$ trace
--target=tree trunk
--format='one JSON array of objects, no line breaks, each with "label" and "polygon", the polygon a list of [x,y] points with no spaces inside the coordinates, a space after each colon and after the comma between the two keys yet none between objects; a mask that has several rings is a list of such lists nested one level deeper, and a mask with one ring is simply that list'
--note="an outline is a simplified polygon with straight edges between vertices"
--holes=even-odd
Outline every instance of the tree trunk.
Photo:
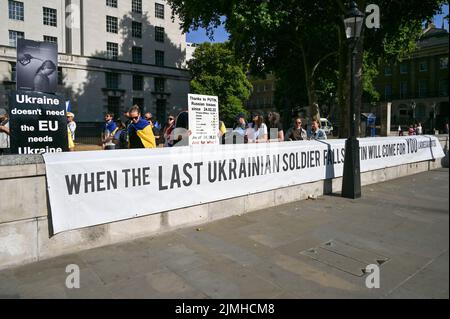
[{"label": "tree trunk", "polygon": [[313,76],[313,69],[309,63],[308,64],[306,53],[304,49],[303,45],[301,45],[302,56],[303,60],[306,86],[308,98],[308,105],[309,113],[308,115],[311,120],[315,119],[320,120],[320,111],[318,103],[318,100],[315,88],[315,84]]}]

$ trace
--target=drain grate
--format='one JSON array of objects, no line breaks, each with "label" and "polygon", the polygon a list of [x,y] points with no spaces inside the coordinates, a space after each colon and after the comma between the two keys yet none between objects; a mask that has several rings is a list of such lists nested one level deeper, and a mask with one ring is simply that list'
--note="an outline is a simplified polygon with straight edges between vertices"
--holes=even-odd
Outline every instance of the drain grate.
[{"label": "drain grate", "polygon": [[366,266],[370,264],[377,264],[380,266],[390,259],[376,252],[351,245],[335,240],[331,240],[322,244],[317,247],[311,248],[299,253],[322,263],[350,274],[360,277],[364,275]]}]

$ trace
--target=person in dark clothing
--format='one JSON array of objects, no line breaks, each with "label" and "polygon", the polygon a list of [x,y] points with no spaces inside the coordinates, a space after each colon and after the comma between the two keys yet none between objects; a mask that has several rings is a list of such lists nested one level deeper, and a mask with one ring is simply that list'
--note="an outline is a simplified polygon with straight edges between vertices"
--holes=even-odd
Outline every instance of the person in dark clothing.
[{"label": "person in dark clothing", "polygon": [[285,136],[285,141],[292,141],[307,140],[307,134],[306,130],[302,128],[302,120],[300,117],[296,117],[294,121],[294,126],[290,128],[287,132]]},{"label": "person in dark clothing", "polygon": [[156,148],[156,143],[155,138],[153,133],[151,125],[144,119],[141,116],[140,110],[138,106],[134,106],[129,110],[129,114],[131,121],[131,123],[128,128],[129,144],[129,149],[140,148]]},{"label": "person in dark clothing", "polygon": [[274,140],[278,139],[279,142],[284,141],[284,133],[282,125],[280,119],[280,114],[276,112],[269,112],[268,115],[268,122],[269,136],[269,140]]}]

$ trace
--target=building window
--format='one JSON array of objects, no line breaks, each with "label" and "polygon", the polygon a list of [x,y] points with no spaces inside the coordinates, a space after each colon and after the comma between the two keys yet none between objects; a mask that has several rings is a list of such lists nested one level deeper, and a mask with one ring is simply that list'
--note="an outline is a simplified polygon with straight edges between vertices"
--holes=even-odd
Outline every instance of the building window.
[{"label": "building window", "polygon": [[390,67],[385,67],[384,71],[384,75],[387,76],[392,76],[392,68]]},{"label": "building window", "polygon": [[400,85],[400,98],[407,98],[407,87],[408,83],[406,82],[401,82]]},{"label": "building window", "polygon": [[155,78],[154,81],[155,88],[155,92],[165,92],[165,79],[163,78]]},{"label": "building window", "polygon": [[13,47],[16,47],[17,45],[17,39],[22,38],[24,38],[24,32],[17,31],[11,30],[9,30],[9,45]]},{"label": "building window", "polygon": [[405,63],[401,63],[400,66],[400,74],[407,74],[408,72],[408,65]]},{"label": "building window", "polygon": [[9,15],[9,19],[15,20],[19,20],[24,21],[24,6],[23,2],[9,0],[8,3]]},{"label": "building window", "polygon": [[385,86],[385,100],[390,100],[392,97],[392,85],[389,84]]},{"label": "building window", "polygon": [[106,0],[106,6],[117,8],[117,0]]},{"label": "building window", "polygon": [[120,78],[118,73],[108,72],[106,74],[105,72],[106,88],[111,89],[118,89],[119,87],[119,80]]},{"label": "building window", "polygon": [[132,12],[137,13],[142,13],[142,0],[132,0]]},{"label": "building window", "polygon": [[10,62],[11,72],[11,82],[16,82],[16,62]]},{"label": "building window", "polygon": [[156,117],[159,121],[160,123],[164,123],[166,122],[167,110],[167,101],[164,99],[157,99],[156,104]]},{"label": "building window", "polygon": [[139,106],[139,107],[141,111],[141,113],[143,113],[145,109],[144,98],[134,98],[132,99],[132,103],[133,107],[135,105]]},{"label": "building window", "polygon": [[44,42],[55,43],[56,45],[58,41],[57,37],[50,36],[44,35],[43,38]]},{"label": "building window", "polygon": [[132,21],[132,36],[136,38],[142,38],[142,23],[134,21]]},{"label": "building window", "polygon": [[57,27],[57,10],[55,9],[44,7],[43,8],[43,24],[45,25]]},{"label": "building window", "polygon": [[441,57],[440,60],[440,69],[447,69],[448,67],[448,57]]},{"label": "building window", "polygon": [[132,47],[132,59],[133,63],[141,64],[142,62],[142,47],[134,47],[136,46]]},{"label": "building window", "polygon": [[106,31],[112,33],[118,33],[118,17],[106,16]]},{"label": "building window", "polygon": [[419,97],[423,98],[427,96],[427,81],[425,80],[419,80],[418,83],[418,93]]},{"label": "building window", "polygon": [[442,96],[448,96],[448,80],[446,79],[439,81],[439,95]]},{"label": "building window", "polygon": [[108,113],[111,113],[117,116],[118,115],[120,114],[120,104],[121,98],[116,96],[108,96],[108,106],[107,104]]},{"label": "building window", "polygon": [[133,90],[136,91],[143,91],[144,84],[144,80],[143,76],[139,75],[133,75]]},{"label": "building window", "polygon": [[155,3],[155,17],[158,18],[164,19],[164,6],[163,4]]},{"label": "building window", "polygon": [[163,27],[155,27],[155,41],[160,42],[164,42],[164,38],[165,30]]},{"label": "building window", "polygon": [[419,71],[422,72],[426,72],[428,69],[427,61],[421,61],[419,64]]},{"label": "building window", "polygon": [[162,51],[156,50],[155,53],[155,64],[158,66],[164,66],[164,51]]},{"label": "building window", "polygon": [[113,60],[117,60],[118,58],[118,45],[117,43],[107,42],[107,58]]}]

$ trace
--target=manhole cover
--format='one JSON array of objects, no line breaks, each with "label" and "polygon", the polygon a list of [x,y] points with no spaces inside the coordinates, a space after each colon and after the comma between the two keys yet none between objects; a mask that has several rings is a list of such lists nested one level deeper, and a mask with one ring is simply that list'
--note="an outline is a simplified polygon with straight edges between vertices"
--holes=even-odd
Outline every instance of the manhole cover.
[{"label": "manhole cover", "polygon": [[376,264],[380,266],[390,259],[376,252],[351,245],[335,240],[330,240],[316,247],[300,252],[300,254],[307,256],[315,260],[350,274],[361,277],[365,274],[366,266],[370,264]]}]

